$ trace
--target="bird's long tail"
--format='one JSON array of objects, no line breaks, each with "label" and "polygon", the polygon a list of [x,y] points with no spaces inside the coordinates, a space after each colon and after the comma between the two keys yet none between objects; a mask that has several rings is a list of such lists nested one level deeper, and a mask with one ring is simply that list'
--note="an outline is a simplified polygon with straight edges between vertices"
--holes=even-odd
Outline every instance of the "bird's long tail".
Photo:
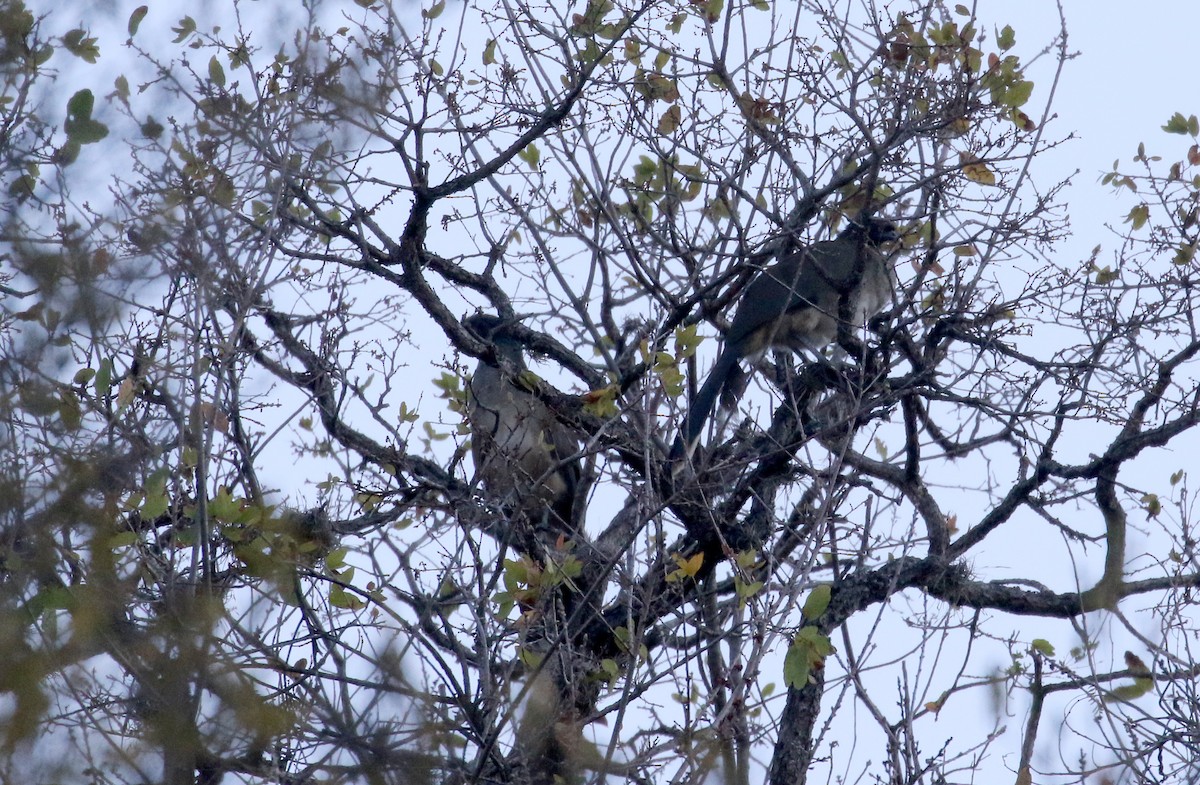
[{"label": "bird's long tail", "polygon": [[738,357],[726,348],[721,354],[694,399],[672,448],[670,456],[672,461],[681,459],[686,455],[690,455],[695,448],[706,423],[714,410],[719,396],[729,380],[736,373]]}]

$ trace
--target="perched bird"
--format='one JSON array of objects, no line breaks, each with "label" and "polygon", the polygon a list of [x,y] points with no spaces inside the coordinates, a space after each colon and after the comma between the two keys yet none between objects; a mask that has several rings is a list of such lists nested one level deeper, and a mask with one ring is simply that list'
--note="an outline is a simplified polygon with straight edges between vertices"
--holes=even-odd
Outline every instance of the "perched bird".
[{"label": "perched bird", "polygon": [[[580,442],[536,396],[514,385],[516,380],[506,377],[498,366],[481,359],[470,380],[467,392],[467,414],[472,436],[472,450],[478,479],[487,491],[504,505],[525,515],[535,525],[545,521],[560,529],[575,529],[578,498],[581,492]],[[505,359],[520,372],[525,370],[522,345],[506,330],[512,324],[490,314],[475,314],[463,322],[480,339],[495,346],[497,357]]]},{"label": "perched bird", "polygon": [[846,315],[850,324],[859,325],[882,310],[891,298],[897,284],[892,266],[878,250],[882,244],[900,239],[893,222],[884,219],[866,218],[858,223],[852,222],[836,239],[797,249],[757,275],[742,294],[736,315],[724,339],[724,346],[712,370],[691,405],[670,456],[675,460],[692,451],[720,396],[727,401],[736,398],[740,359],[759,355],[769,348],[818,351],[837,337],[839,314]]}]

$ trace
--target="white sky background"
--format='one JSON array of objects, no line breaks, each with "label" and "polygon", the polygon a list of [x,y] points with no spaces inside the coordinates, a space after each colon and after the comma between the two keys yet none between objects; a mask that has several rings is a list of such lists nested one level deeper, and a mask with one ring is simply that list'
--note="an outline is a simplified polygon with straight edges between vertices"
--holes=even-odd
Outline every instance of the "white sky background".
[{"label": "white sky background", "polygon": [[[1080,55],[1066,66],[1055,100],[1052,137],[1074,132],[1077,139],[1037,157],[1037,179],[1045,186],[1079,171],[1063,200],[1069,207],[1072,236],[1056,249],[1055,265],[1076,269],[1098,243],[1105,247],[1098,264],[1115,266],[1120,241],[1105,225],[1117,227],[1137,199],[1127,196],[1116,197],[1098,182],[1116,158],[1128,169],[1139,142],[1169,161],[1183,156],[1191,138],[1164,133],[1160,128],[1174,112],[1200,115],[1200,91],[1196,90],[1195,35],[1200,28],[1200,3],[1195,0],[1062,0],[1067,19],[1068,49]],[[129,54],[122,46],[129,11],[144,1],[80,4],[74,13],[64,3],[42,0],[28,3],[34,13],[48,13],[47,29],[58,34],[82,23],[100,37],[101,65],[73,67],[66,52],[57,54],[52,64],[63,69],[61,104],[76,89],[89,85],[97,95],[97,118],[116,127],[100,98],[111,90],[112,76],[124,70]],[[1010,23],[1017,31],[1018,52],[1027,61],[1036,42],[1049,42],[1058,29],[1058,14],[1051,0],[981,0],[982,16]],[[1005,553],[1000,542],[988,542],[987,563],[972,566],[995,574],[1028,575],[1030,560],[1048,552],[1063,553],[1057,542],[1045,550],[1032,537],[1045,536],[1045,528],[1030,528],[1028,539],[1006,529],[1011,552]],[[228,12],[223,2],[182,5],[152,0],[138,40],[155,46],[183,13],[190,13],[203,27]],[[1187,465],[1200,446],[1196,435],[1189,435],[1186,449],[1156,452],[1160,458],[1138,464],[1145,477],[1121,476],[1134,485],[1157,486],[1165,499],[1168,474]],[[1021,638],[1047,637],[1062,652],[1077,641],[1063,639],[1066,624],[992,614],[997,631],[1018,630]],[[998,761],[1015,765],[1026,703],[1022,698],[1010,710],[1009,730],[1000,746],[1007,754],[991,758],[990,772]],[[1072,759],[1073,749],[1053,750],[1055,714],[1063,707],[1051,699],[1042,732],[1041,763],[1061,769],[1058,753]],[[86,147],[76,168],[86,167],[98,183],[106,183],[109,167],[119,172],[125,164],[122,156],[102,157]],[[1034,565],[1037,576],[1061,590],[1069,586],[1071,565],[1050,559]],[[284,491],[311,500],[315,495],[295,487],[290,461],[284,459],[278,471],[262,473]],[[1049,54],[1029,71],[1036,84],[1033,103],[1044,101],[1054,63]],[[250,2],[243,3],[244,19],[255,29],[254,15],[284,31],[291,27],[268,16],[277,3]],[[436,420],[445,415],[444,406],[430,386],[425,395],[421,416]],[[1118,668],[1123,648],[1135,648],[1121,635],[1103,655]],[[436,376],[436,371],[413,357],[412,383]],[[444,348],[435,340],[422,347],[431,362],[443,358]],[[1128,550],[1132,558],[1147,548],[1132,530]],[[1088,586],[1098,575],[1101,559],[1094,559],[1095,573],[1080,574],[1080,585]],[[207,50],[192,63],[199,71],[210,56]],[[411,5],[414,30],[419,24],[419,5]],[[1141,521],[1138,510],[1129,510],[1131,526]],[[948,711],[943,729],[960,720]],[[359,9],[347,0],[344,4],[355,17]],[[971,731],[963,731],[956,740],[962,743]],[[446,14],[457,14],[450,0]],[[1097,613],[1089,621],[1102,622]]]}]

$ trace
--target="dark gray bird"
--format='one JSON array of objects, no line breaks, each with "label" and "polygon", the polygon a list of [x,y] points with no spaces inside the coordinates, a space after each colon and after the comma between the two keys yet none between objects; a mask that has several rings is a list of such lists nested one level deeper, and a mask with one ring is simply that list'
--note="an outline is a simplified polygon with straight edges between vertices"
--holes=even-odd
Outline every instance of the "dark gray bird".
[{"label": "dark gray bird", "polygon": [[[513,385],[515,380],[505,376],[499,367],[481,359],[470,380],[467,392],[467,413],[472,435],[472,451],[478,479],[488,492],[505,506],[520,512],[536,525],[550,517],[548,522],[569,531],[574,530],[578,498],[581,491],[580,442],[543,403],[530,393]],[[489,314],[475,314],[463,323],[482,340],[494,344],[498,357],[505,359],[520,372],[526,370],[521,343],[506,330],[512,323]]]},{"label": "dark gray bird", "polygon": [[880,312],[890,300],[897,284],[892,266],[878,250],[881,244],[900,239],[892,221],[868,217],[860,223],[852,223],[835,239],[795,250],[757,276],[742,293],[738,310],[724,339],[724,347],[706,381],[697,393],[672,449],[672,460],[692,451],[720,395],[726,402],[736,397],[740,359],[760,355],[769,348],[815,352],[836,339],[841,309],[845,303],[850,324],[856,326]]}]

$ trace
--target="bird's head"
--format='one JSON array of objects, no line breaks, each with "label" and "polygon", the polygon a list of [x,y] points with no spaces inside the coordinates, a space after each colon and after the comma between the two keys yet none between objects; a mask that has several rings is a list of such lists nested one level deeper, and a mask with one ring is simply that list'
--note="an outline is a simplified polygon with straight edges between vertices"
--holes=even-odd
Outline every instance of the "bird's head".
[{"label": "bird's head", "polygon": [[484,341],[491,341],[499,330],[509,322],[495,315],[487,313],[476,313],[464,319],[463,323],[475,336]]},{"label": "bird's head", "polygon": [[497,316],[493,313],[473,313],[462,320],[462,324],[482,341],[495,341],[503,337],[511,336],[510,328],[520,322],[523,317],[517,316],[507,319]]},{"label": "bird's head", "polygon": [[842,236],[852,236],[860,233],[867,244],[878,247],[886,243],[898,241],[902,238],[894,222],[889,219],[874,217],[864,217],[857,221],[851,220],[848,227],[843,231]]},{"label": "bird's head", "polygon": [[480,340],[494,345],[501,356],[518,365],[522,362],[523,345],[510,329],[520,321],[520,317],[507,319],[488,313],[477,313],[467,317],[463,321],[464,326]]}]

